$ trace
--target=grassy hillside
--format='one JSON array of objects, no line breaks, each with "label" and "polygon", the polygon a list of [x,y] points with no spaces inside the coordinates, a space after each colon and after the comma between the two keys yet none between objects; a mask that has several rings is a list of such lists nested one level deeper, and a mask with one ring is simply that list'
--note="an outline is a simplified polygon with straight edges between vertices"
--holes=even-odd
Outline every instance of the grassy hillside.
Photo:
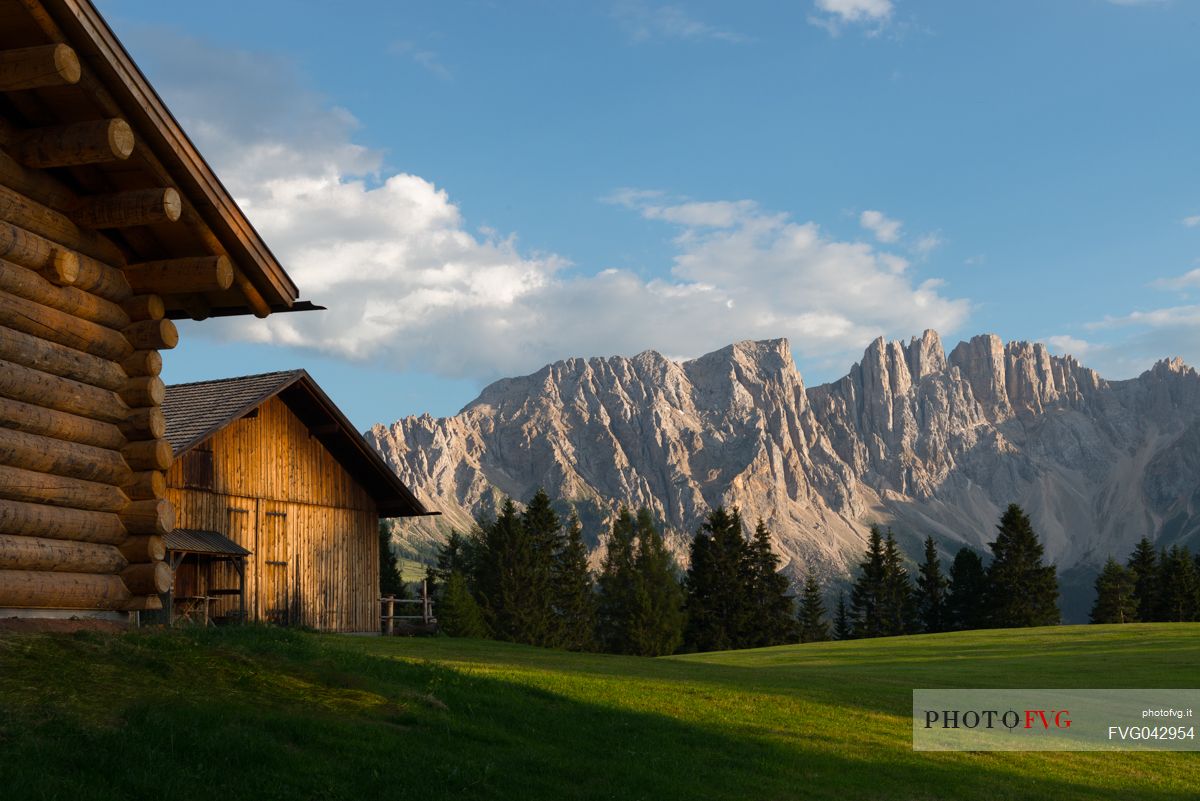
[{"label": "grassy hillside", "polygon": [[1200,754],[913,753],[910,749],[910,692],[913,687],[1194,687],[1200,677],[1200,624],[1064,628],[941,635],[778,648],[652,660],[566,653],[477,641],[322,636],[259,628],[104,635],[0,635],[0,796],[6,799],[352,799],[416,797],[424,799],[660,799],[669,798],[786,799],[1186,799],[1200,787]]}]

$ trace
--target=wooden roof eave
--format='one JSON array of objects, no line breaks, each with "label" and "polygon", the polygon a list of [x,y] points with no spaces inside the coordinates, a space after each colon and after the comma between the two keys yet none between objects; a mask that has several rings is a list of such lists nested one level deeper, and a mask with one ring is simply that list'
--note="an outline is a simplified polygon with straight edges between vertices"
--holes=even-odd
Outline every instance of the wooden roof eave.
[{"label": "wooden roof eave", "polygon": [[242,290],[258,292],[269,308],[290,308],[299,296],[295,285],[203,158],[104,20],[88,0],[40,0],[40,6],[59,29],[63,42],[74,48],[138,132],[140,146],[149,148],[157,161],[229,255],[238,269],[252,285]]},{"label": "wooden roof eave", "polygon": [[[300,369],[301,377],[278,393],[282,397],[289,390],[299,390],[304,392],[334,424],[334,435],[351,444],[359,457],[382,484],[400,499],[399,503],[377,499],[380,517],[403,517],[440,516],[440,512],[427,509],[407,485],[403,483],[378,452],[369,446],[363,437],[328,396],[306,371]],[[331,443],[323,442],[328,449]]]}]

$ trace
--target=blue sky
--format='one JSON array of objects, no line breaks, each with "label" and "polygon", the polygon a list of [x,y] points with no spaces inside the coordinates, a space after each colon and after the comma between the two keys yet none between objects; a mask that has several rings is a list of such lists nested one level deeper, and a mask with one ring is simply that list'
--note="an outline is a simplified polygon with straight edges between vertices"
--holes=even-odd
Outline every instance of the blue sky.
[{"label": "blue sky", "polygon": [[101,10],[302,289],[330,312],[182,326],[183,342],[164,370],[170,382],[305,365],[361,427],[423,412],[452,414],[489,381],[571,356],[629,355],[650,348],[684,359],[744,338],[788,337],[809,385],[839,377],[876,335],[903,339],[937,327],[948,346],[978,332],[1045,341],[1113,378],[1131,377],[1166,355],[1200,363],[1200,55],[1200,3],[1075,0],[1000,3],[899,0],[796,0],[784,3],[527,2],[358,3],[101,0]]}]

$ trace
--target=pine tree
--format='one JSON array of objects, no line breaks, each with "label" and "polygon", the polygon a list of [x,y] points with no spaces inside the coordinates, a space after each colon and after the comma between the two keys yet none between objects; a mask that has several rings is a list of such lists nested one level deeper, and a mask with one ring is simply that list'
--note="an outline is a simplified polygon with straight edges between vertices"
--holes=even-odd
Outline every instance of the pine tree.
[{"label": "pine tree", "polygon": [[1134,596],[1138,620],[1145,622],[1156,620],[1159,606],[1157,594],[1159,565],[1156,552],[1149,538],[1144,536],[1136,545],[1127,562],[1127,566],[1132,574],[1134,585]]},{"label": "pine tree", "polygon": [[1090,614],[1091,623],[1123,623],[1137,621],[1137,604],[1134,595],[1135,580],[1133,572],[1109,557],[1095,584],[1097,597]]},{"label": "pine tree", "polygon": [[549,625],[548,581],[543,577],[535,540],[527,531],[524,520],[511,499],[506,499],[497,518],[482,530],[476,569],[476,589],[488,628],[497,639],[529,644],[542,644]]},{"label": "pine tree", "polygon": [[929,633],[943,632],[949,629],[947,591],[950,583],[943,574],[935,542],[931,536],[926,538],[924,545],[924,559],[919,568],[917,584],[918,613],[922,630]]},{"label": "pine tree", "polygon": [[1196,568],[1189,550],[1176,544],[1170,550],[1161,552],[1158,585],[1158,608],[1156,619],[1168,622],[1189,622],[1195,620],[1197,615],[1198,587]]},{"label": "pine tree", "polygon": [[748,587],[750,612],[749,618],[751,645],[759,647],[783,644],[795,641],[798,636],[797,622],[788,578],[779,573],[779,558],[772,549],[771,536],[761,518],[757,524],[749,549],[750,582]]},{"label": "pine tree", "polygon": [[660,656],[673,653],[682,642],[684,625],[683,592],[675,573],[673,560],[666,547],[648,509],[641,508],[636,519],[637,543],[635,562],[636,581],[633,611],[630,622],[629,639],[633,653],[644,656]]},{"label": "pine tree", "polygon": [[986,573],[979,554],[965,545],[957,553],[951,567],[947,602],[948,622],[951,630],[969,630],[987,627]]},{"label": "pine tree", "polygon": [[890,529],[884,543],[884,579],[880,610],[885,637],[913,633],[919,628],[913,587],[897,544]]},{"label": "pine tree", "polygon": [[435,597],[440,594],[440,589],[448,580],[451,573],[455,571],[461,572],[465,578],[474,574],[474,541],[464,536],[456,530],[452,530],[446,541],[439,546],[435,559],[435,564],[428,567],[426,573],[426,580],[429,593]]},{"label": "pine tree", "polygon": [[1028,517],[1017,504],[1011,504],[1001,518],[996,540],[989,544],[995,557],[987,571],[987,597],[990,623],[995,627],[1003,628],[1054,625],[1061,621],[1057,604],[1059,592],[1055,565],[1043,565],[1044,550],[1035,533]]},{"label": "pine tree", "polygon": [[453,637],[483,638],[489,635],[482,611],[469,589],[465,576],[455,569],[447,578],[441,595],[437,614],[439,631]]},{"label": "pine tree", "polygon": [[582,529],[577,516],[573,512],[568,523],[565,539],[562,543],[555,562],[554,586],[556,595],[555,602],[558,635],[556,644],[569,650],[582,651],[595,648],[596,619],[596,601],[592,577],[587,560],[588,552],[582,538]]},{"label": "pine tree", "polygon": [[389,528],[386,522],[380,521],[378,526],[379,544],[380,574],[379,590],[381,596],[407,597],[407,589],[397,566],[397,561],[391,547],[391,537]]},{"label": "pine tree", "polygon": [[851,591],[850,619],[853,636],[857,638],[883,636],[884,629],[883,611],[886,573],[883,534],[877,526],[872,526],[865,555],[859,566],[859,573],[852,586]]},{"label": "pine tree", "polygon": [[835,616],[833,633],[834,639],[841,641],[851,639],[854,637],[852,625],[846,603],[845,592],[839,594],[839,600]]},{"label": "pine tree", "polygon": [[[813,642],[826,641],[830,639],[829,623],[825,620],[826,612],[819,585],[814,576],[810,575],[805,578],[798,618],[800,642]],[[839,603],[839,615],[845,616],[844,598]]]},{"label": "pine tree", "polygon": [[614,522],[607,543],[606,554],[598,581],[597,618],[598,638],[602,648],[609,653],[635,653],[635,647],[630,638],[631,626],[636,603],[637,575],[635,564],[636,554],[636,526],[632,516],[627,508],[622,508]]},{"label": "pine tree", "polygon": [[524,568],[524,576],[518,577],[523,597],[521,607],[526,613],[523,636],[518,641],[541,646],[552,646],[559,642],[561,631],[554,607],[556,588],[554,583],[557,557],[561,551],[563,536],[561,517],[554,511],[548,494],[540,487],[529,501],[521,518],[527,544],[526,563],[520,566]]},{"label": "pine tree", "polygon": [[728,511],[719,506],[711,511],[693,540],[691,551],[691,562],[685,583],[687,595],[685,641],[690,649],[701,651],[723,650],[747,647],[752,641],[751,609],[747,587],[752,573],[749,547],[744,536],[739,512],[736,508]]}]

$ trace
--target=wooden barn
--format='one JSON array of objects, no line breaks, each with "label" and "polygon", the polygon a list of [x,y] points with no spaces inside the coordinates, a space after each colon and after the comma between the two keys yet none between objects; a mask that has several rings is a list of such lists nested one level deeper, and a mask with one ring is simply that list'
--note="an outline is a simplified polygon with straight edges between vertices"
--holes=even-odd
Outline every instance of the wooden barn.
[{"label": "wooden barn", "polygon": [[88,0],[0,0],[0,616],[72,616],[85,612],[122,618],[131,610],[157,608],[171,581],[163,537],[177,528],[165,481],[174,456],[167,440],[160,351],[172,348],[179,338],[173,319],[295,311],[313,307],[299,300],[295,286]]},{"label": "wooden barn", "polygon": [[198,618],[241,619],[301,625],[328,631],[379,631],[379,518],[423,515],[429,513],[304,370],[168,386],[166,395],[167,436],[176,458],[167,475],[167,496],[176,509],[176,529],[166,537],[167,558],[175,571],[175,585],[166,600],[169,612],[199,613]]}]

